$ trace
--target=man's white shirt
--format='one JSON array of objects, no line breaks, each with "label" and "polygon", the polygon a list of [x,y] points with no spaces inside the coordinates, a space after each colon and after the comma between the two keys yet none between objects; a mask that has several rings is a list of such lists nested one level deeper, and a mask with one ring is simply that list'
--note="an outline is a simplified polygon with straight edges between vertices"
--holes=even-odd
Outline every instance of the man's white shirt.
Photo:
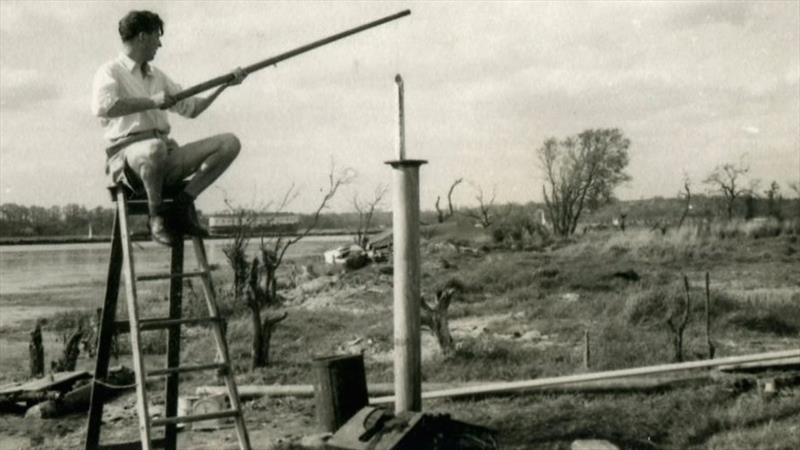
[{"label": "man's white shirt", "polygon": [[[152,109],[113,118],[108,118],[108,111],[121,98],[150,97],[161,92],[171,95],[175,95],[182,90],[181,86],[173,81],[157,68],[145,63],[143,72],[139,64],[123,53],[99,68],[94,77],[91,108],[94,115],[100,118],[100,122],[104,129],[104,137],[111,141],[134,133],[153,130],[169,133],[170,127],[165,110]],[[174,104],[169,110],[186,117],[192,117],[198,101],[197,97],[190,97]]]}]

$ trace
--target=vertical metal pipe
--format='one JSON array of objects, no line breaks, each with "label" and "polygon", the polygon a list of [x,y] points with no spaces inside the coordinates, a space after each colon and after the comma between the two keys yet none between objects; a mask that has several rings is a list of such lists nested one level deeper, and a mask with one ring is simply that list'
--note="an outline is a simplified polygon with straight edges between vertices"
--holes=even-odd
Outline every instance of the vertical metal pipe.
[{"label": "vertical metal pipe", "polygon": [[395,79],[397,84],[399,105],[397,154],[399,160],[386,162],[394,168],[393,179],[393,214],[394,312],[394,358],[395,412],[421,411],[421,361],[420,316],[420,271],[419,200],[419,167],[427,161],[405,159],[403,83],[399,73]]},{"label": "vertical metal pipe", "polygon": [[396,397],[395,408],[396,412],[421,410],[421,360],[420,325],[420,266],[419,231],[418,166],[410,166],[401,163],[394,171],[393,215],[394,249],[394,339],[395,361],[394,372]]},{"label": "vertical metal pipe", "polygon": [[396,74],[395,81],[397,85],[398,111],[398,127],[397,150],[397,156],[398,160],[405,160],[406,155],[405,148],[405,132],[404,115],[405,117],[404,108],[404,87],[402,78],[400,74]]}]

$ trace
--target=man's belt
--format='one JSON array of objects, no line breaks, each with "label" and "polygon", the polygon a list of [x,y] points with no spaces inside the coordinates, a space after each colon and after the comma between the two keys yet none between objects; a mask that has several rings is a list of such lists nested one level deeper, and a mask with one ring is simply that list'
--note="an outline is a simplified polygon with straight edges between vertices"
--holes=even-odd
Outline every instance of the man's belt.
[{"label": "man's belt", "polygon": [[111,158],[124,148],[136,142],[151,139],[166,139],[168,135],[167,133],[160,130],[145,130],[147,131],[135,132],[113,140],[111,145],[105,149],[107,158]]}]

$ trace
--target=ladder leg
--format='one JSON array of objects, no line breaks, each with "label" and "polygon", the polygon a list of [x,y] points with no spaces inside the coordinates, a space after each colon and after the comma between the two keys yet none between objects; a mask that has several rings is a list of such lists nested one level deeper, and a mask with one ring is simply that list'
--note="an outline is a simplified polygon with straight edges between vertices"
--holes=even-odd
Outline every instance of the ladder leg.
[{"label": "ladder leg", "polygon": [[141,350],[138,307],[134,271],[134,263],[127,220],[127,202],[124,191],[120,187],[117,191],[118,218],[120,225],[120,232],[122,240],[123,266],[128,310],[128,319],[130,326],[131,349],[135,376],[137,396],[137,409],[142,450],[152,450],[151,439],[150,422],[148,412],[146,385],[146,374]]},{"label": "ladder leg", "polygon": [[98,339],[95,369],[90,401],[85,446],[85,450],[93,450],[99,447],[100,431],[104,403],[107,397],[106,392],[96,381],[104,380],[107,376],[113,336],[122,262],[122,246],[119,219],[117,214],[113,220],[112,233],[112,239],[104,303],[103,307]]},{"label": "ladder leg", "polygon": [[[232,369],[232,364],[229,355],[226,339],[223,333],[221,322],[216,320],[213,329],[217,348],[223,362],[228,365],[229,370],[224,375],[232,409],[238,410],[239,414],[235,418],[235,422],[240,450],[252,450],[244,419],[243,411]],[[198,267],[207,273],[201,277],[203,289],[210,316],[217,319],[220,317],[214,288],[211,277],[203,240],[198,237],[193,237],[193,244]]]},{"label": "ladder leg", "polygon": [[[166,367],[171,368],[180,366],[180,335],[181,327],[179,323],[168,327]],[[167,375],[165,393],[166,402],[165,411],[165,417],[173,417],[177,416],[179,388],[179,373],[172,373]],[[170,278],[169,319],[180,319],[182,315],[182,278]],[[178,236],[172,248],[170,274],[183,273],[183,257],[184,253],[183,236]],[[171,423],[166,425],[164,437],[166,450],[175,450],[177,439],[177,424]]]}]

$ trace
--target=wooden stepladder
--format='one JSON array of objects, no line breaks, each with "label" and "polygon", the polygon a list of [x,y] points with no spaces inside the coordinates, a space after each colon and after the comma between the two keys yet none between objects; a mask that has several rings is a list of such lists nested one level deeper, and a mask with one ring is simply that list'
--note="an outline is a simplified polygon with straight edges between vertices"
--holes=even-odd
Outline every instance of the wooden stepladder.
[{"label": "wooden stepladder", "polygon": [[[178,424],[214,419],[230,418],[234,419],[240,450],[251,450],[240,400],[231,367],[231,363],[223,329],[224,325],[219,313],[203,240],[196,236],[192,240],[199,270],[188,272],[183,271],[183,236],[179,236],[171,250],[171,268],[169,274],[135,275],[128,215],[147,214],[147,199],[132,196],[122,185],[112,188],[112,196],[117,208],[113,226],[111,251],[105,297],[98,341],[96,365],[93,381],[85,445],[85,450],[104,449],[136,449],[149,450],[155,448],[176,449]],[[130,333],[132,360],[135,375],[140,441],[115,444],[99,445],[104,402],[115,389],[106,382],[114,333]],[[217,371],[225,380],[231,409],[222,411],[196,415],[178,416],[179,374],[197,371]],[[213,332],[218,356],[216,363],[180,366],[180,328],[184,325],[209,324]],[[140,318],[138,308],[136,282],[170,279],[169,316],[164,318]],[[146,370],[141,349],[141,334],[146,331],[166,329],[168,334],[166,364],[164,368]],[[182,279],[196,276],[201,278],[209,315],[201,318],[182,318]],[[153,418],[149,415],[146,380],[166,377],[164,417]],[[117,301],[121,274],[124,278],[127,303],[127,320],[116,321]],[[163,438],[153,438],[153,428],[164,426]],[[171,203],[171,196],[165,191],[165,203]]]}]

